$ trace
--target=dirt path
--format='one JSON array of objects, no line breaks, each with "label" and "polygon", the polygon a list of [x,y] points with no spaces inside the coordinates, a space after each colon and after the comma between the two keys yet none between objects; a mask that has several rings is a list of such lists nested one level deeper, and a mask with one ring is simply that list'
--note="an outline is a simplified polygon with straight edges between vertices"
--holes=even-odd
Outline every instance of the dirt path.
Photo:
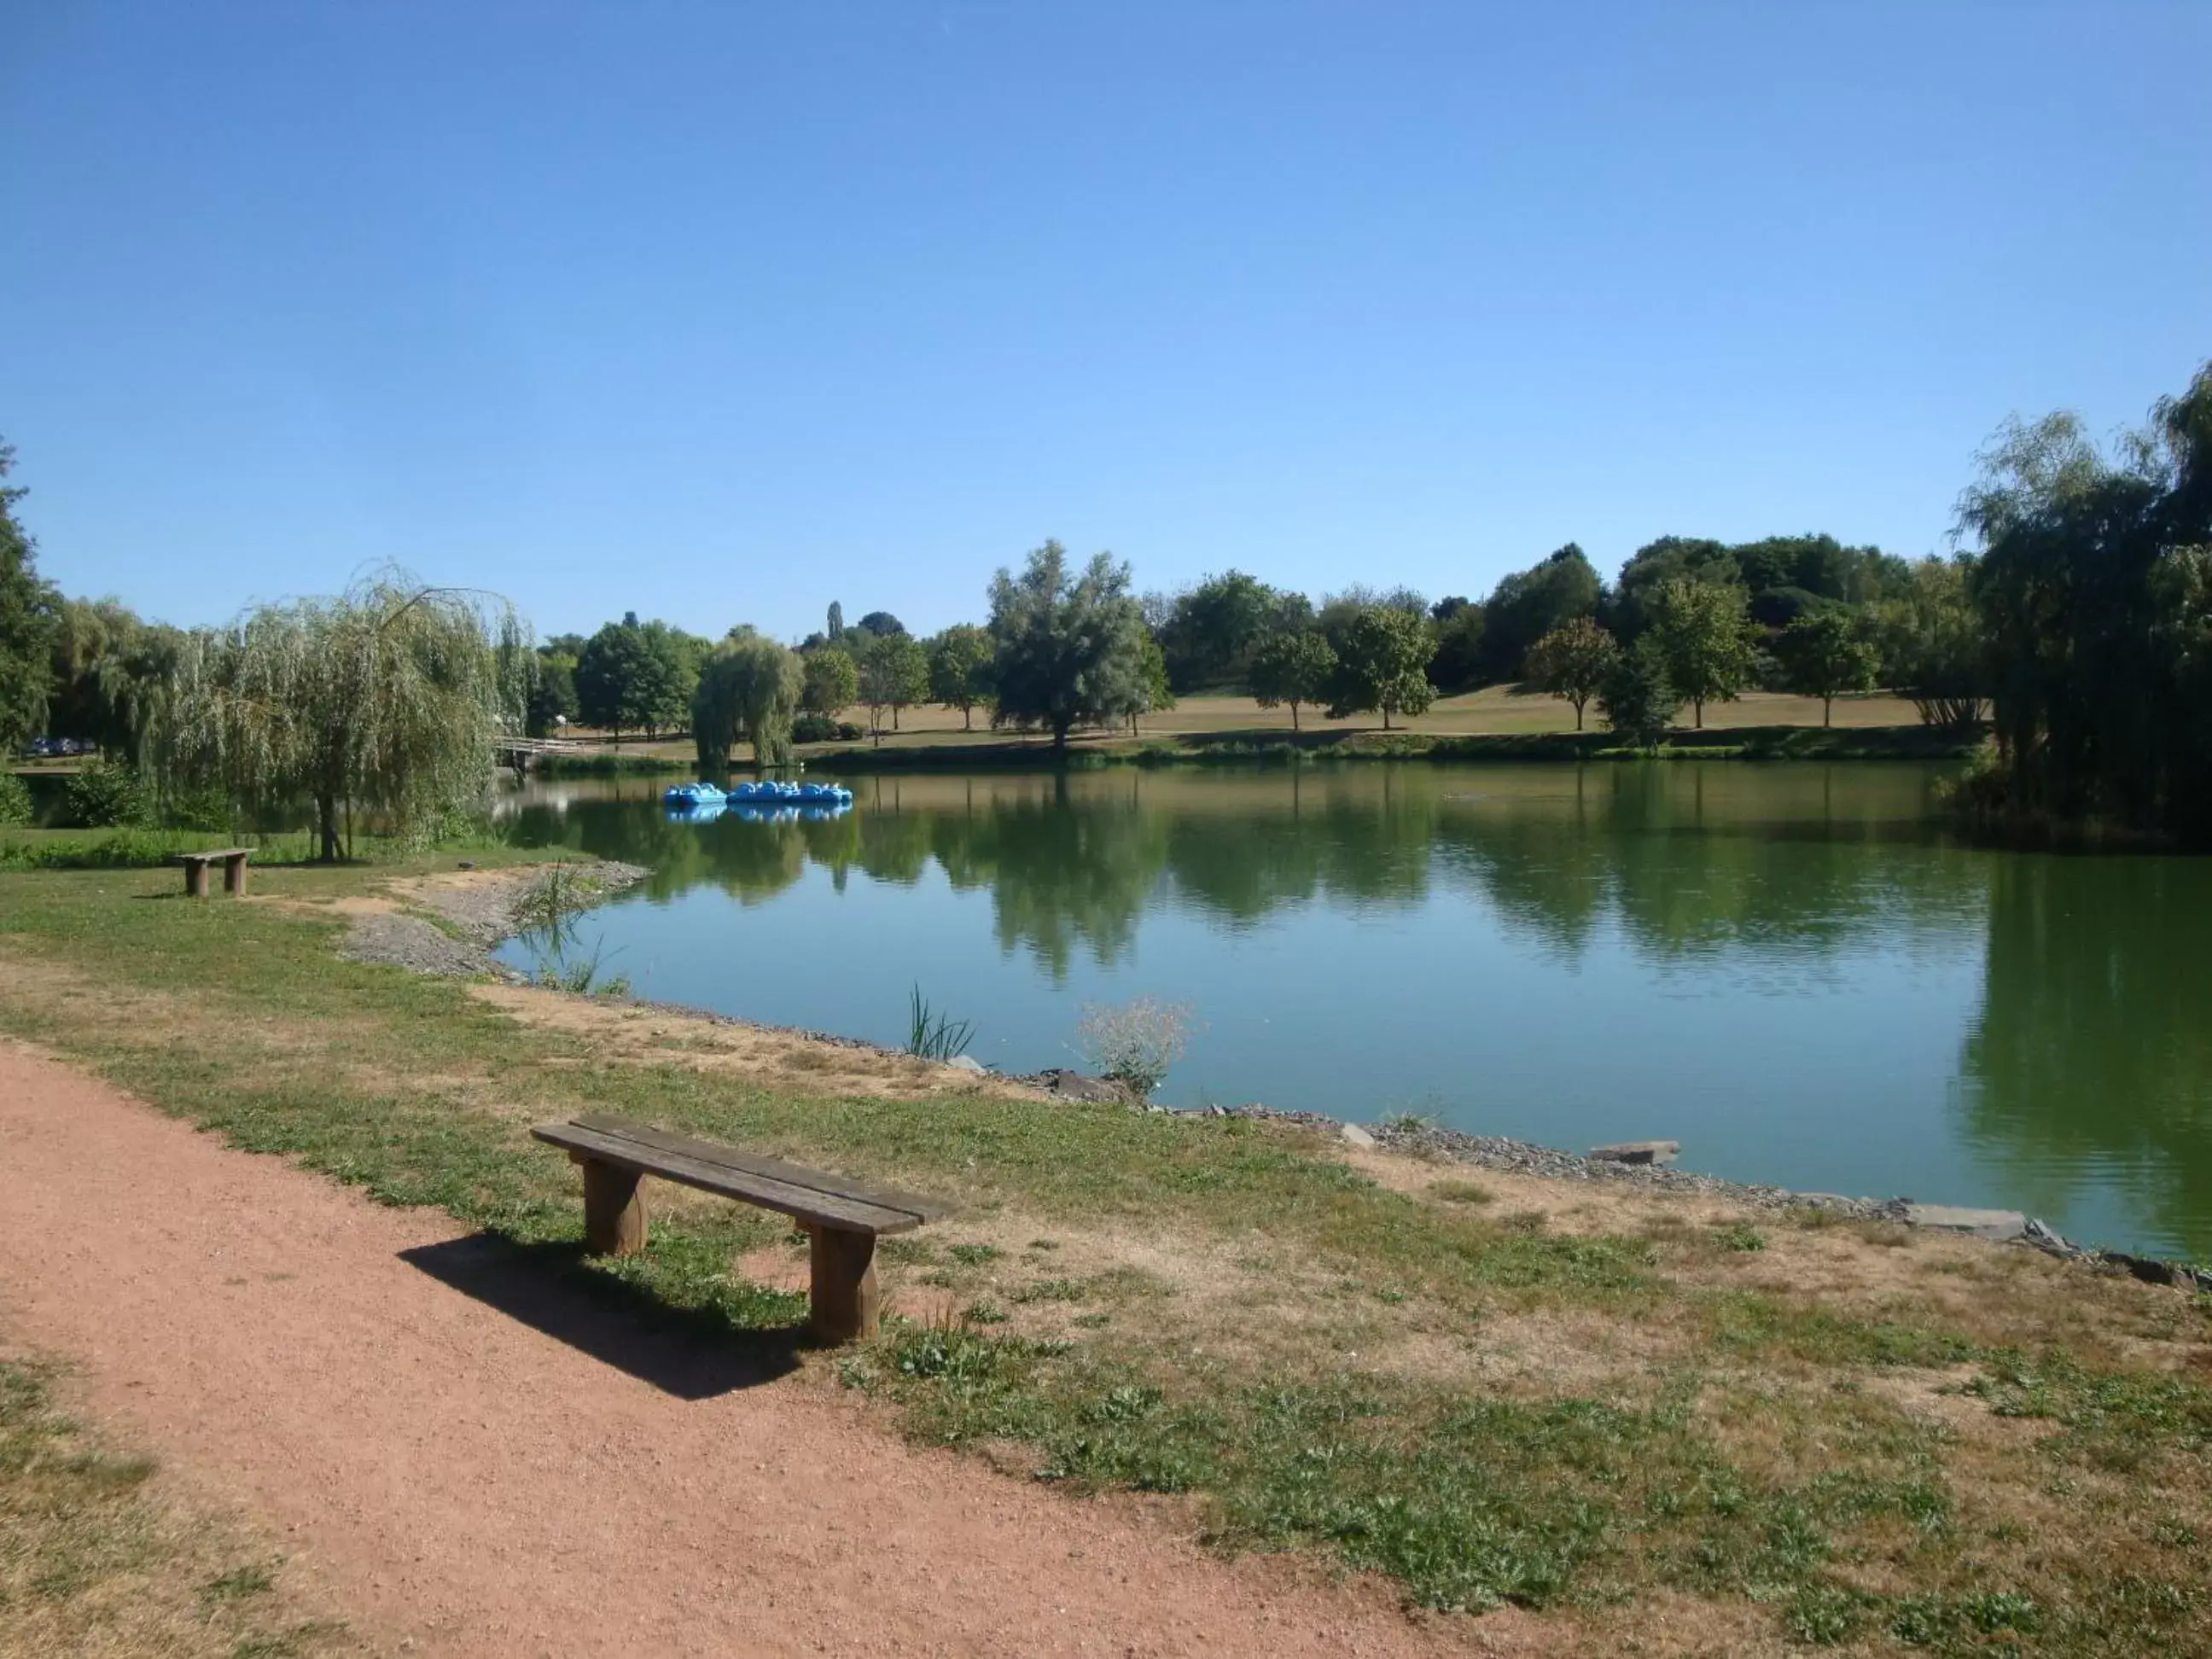
[{"label": "dirt path", "polygon": [[1127,1504],[1072,1501],[951,1455],[909,1450],[844,1402],[666,1346],[618,1314],[568,1301],[544,1269],[428,1211],[391,1211],[276,1159],[240,1153],[21,1045],[0,1039],[0,1155],[9,1216],[0,1233],[0,1326],[15,1340],[81,1360],[91,1409],[273,1528],[377,1650],[438,1655],[1067,1654],[1417,1654],[1521,1648],[1539,1632],[1515,1616],[1415,1626],[1381,1584],[1330,1584],[1281,1560],[1219,1561]]}]

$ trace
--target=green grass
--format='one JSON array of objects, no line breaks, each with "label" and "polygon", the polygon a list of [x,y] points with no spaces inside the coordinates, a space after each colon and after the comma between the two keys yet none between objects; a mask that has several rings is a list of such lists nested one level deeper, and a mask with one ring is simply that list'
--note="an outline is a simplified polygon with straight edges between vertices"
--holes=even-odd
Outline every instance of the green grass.
[{"label": "green grass", "polygon": [[[2155,1502],[2171,1537],[2204,1534],[2212,1411],[2202,1386],[2057,1344],[2034,1349],[1954,1326],[1930,1304],[1856,1314],[1727,1279],[1813,1235],[1735,1224],[1664,1237],[1561,1231],[1532,1211],[1502,1215],[1483,1187],[1441,1182],[1430,1200],[1387,1189],[1332,1158],[1325,1143],[1256,1122],[954,1094],[912,1102],[800,1095],[678,1065],[612,1064],[574,1032],[519,1025],[453,983],[337,959],[334,924],[277,905],[187,902],[162,872],[0,874],[0,965],[32,968],[0,1001],[0,1028],[46,1043],[252,1151],[284,1154],[389,1203],[431,1206],[510,1241],[567,1280],[707,1341],[793,1348],[805,1301],[732,1273],[738,1255],[787,1239],[781,1219],[736,1206],[700,1206],[655,1224],[649,1249],[617,1264],[585,1259],[573,1170],[526,1135],[532,1118],[605,1109],[951,1196],[963,1216],[883,1251],[888,1280],[933,1288],[965,1317],[907,1318],[833,1368],[928,1442],[1026,1446],[1037,1476],[1073,1486],[1188,1493],[1222,1547],[1312,1549],[1395,1576],[1425,1606],[1568,1606],[1599,1620],[1656,1585],[1739,1609],[1795,1640],[1896,1651],[2094,1653],[2100,1628],[2126,1630],[2136,1652],[2182,1651],[2209,1636],[2206,1569],[2188,1549],[2141,1544],[2133,1505]],[[2076,1523],[2098,1547],[2007,1541],[2013,1516],[1960,1496],[1948,1431],[1887,1403],[1882,1379],[1963,1366],[1991,1419],[2047,1424],[2051,1438],[2008,1454],[2002,1477],[2022,1489],[2077,1481]],[[1443,1362],[1372,1363],[1396,1346],[1436,1352],[1526,1321],[1560,1321],[1571,1357],[1600,1328],[1654,1359],[1545,1386],[1498,1387]],[[1112,1236],[1139,1237],[1224,1279],[1225,1301],[1083,1253]],[[264,890],[291,900],[341,896],[369,878],[312,867],[270,871]]]}]

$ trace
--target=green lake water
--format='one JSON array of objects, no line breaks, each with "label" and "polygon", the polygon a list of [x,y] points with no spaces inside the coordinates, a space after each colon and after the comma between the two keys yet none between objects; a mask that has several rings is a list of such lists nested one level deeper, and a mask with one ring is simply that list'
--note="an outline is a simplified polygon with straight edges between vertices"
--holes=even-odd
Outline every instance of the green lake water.
[{"label": "green lake water", "polygon": [[1463,1129],[1576,1148],[1618,1139],[1679,1139],[1685,1167],[1802,1189],[2021,1207],[2081,1239],[2174,1255],[2212,1255],[2212,859],[2026,854],[1974,848],[1951,835],[1936,801],[1940,769],[1917,766],[1659,763],[1451,768],[1416,764],[854,779],[855,810],[830,822],[668,821],[656,783],[534,783],[507,803],[522,837],[648,864],[652,879],[585,922],[586,939],[640,995],[902,1045],[911,988],[977,1028],[972,1054],[1005,1070],[1083,1065],[1076,1033],[1085,1005],[1149,996],[1189,1004],[1197,1033],[1160,1095],[1172,1104],[1261,1103],[1361,1121],[1413,1110]]}]

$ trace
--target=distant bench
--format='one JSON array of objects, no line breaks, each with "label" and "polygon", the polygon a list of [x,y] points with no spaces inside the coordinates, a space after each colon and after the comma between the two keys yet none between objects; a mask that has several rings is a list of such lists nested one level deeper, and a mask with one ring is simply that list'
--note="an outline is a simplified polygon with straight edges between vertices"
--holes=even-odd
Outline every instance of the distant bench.
[{"label": "distant bench", "polygon": [[209,895],[209,866],[217,860],[224,864],[224,889],[228,895],[241,896],[246,892],[250,848],[228,848],[178,854],[177,860],[185,866],[185,890],[189,896],[205,899]]},{"label": "distant bench", "polygon": [[790,1216],[811,1233],[811,1327],[817,1339],[834,1344],[874,1334],[878,1318],[878,1289],[873,1259],[877,1237],[908,1231],[949,1212],[945,1205],[910,1193],[875,1186],[612,1116],[591,1115],[532,1128],[536,1139],[566,1150],[582,1170],[586,1249],[596,1255],[625,1255],[644,1249],[647,1225],[638,1180],[647,1174]]}]

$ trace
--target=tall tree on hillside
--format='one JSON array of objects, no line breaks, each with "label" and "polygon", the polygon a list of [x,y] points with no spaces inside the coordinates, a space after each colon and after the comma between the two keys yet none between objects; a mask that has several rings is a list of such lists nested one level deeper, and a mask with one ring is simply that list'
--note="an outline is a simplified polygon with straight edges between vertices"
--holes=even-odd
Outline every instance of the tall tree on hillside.
[{"label": "tall tree on hillside", "polygon": [[0,757],[12,756],[45,725],[52,672],[52,640],[57,623],[58,595],[37,574],[34,543],[14,514],[15,506],[28,491],[4,483],[14,466],[14,447],[0,442]]},{"label": "tall tree on hillside", "polygon": [[521,726],[528,639],[511,608],[459,592],[424,587],[404,572],[391,569],[340,596],[258,608],[229,628],[184,636],[171,692],[149,744],[150,764],[166,794],[219,789],[243,816],[305,809],[312,815],[322,860],[333,861],[349,848],[356,814],[374,813],[410,841],[433,838],[456,816],[483,809],[495,774],[495,741]]},{"label": "tall tree on hillside", "polygon": [[1601,594],[1602,582],[1578,545],[1570,542],[1530,568],[1510,574],[1500,581],[1483,607],[1482,663],[1486,679],[1516,680],[1525,676],[1527,652],[1543,636],[1571,620],[1595,614]]},{"label": "tall tree on hillside", "polygon": [[1881,657],[1868,623],[1860,613],[1832,605],[1801,616],[1784,630],[1775,646],[1790,687],[1803,695],[1820,696],[1824,704],[1823,727],[1832,725],[1832,698],[1838,694],[1869,690],[1875,685]]},{"label": "tall tree on hillside", "polygon": [[1262,639],[1282,624],[1285,596],[1250,574],[1234,569],[1207,577],[1175,599],[1169,615],[1158,631],[1172,686],[1183,693],[1241,681],[1248,676],[1252,653]]},{"label": "tall tree on hillside", "polygon": [[941,706],[963,712],[964,730],[972,730],[972,712],[976,706],[988,704],[992,696],[991,669],[995,650],[988,630],[973,623],[952,624],[928,643],[929,696]]},{"label": "tall tree on hillside", "polygon": [[757,768],[787,766],[793,758],[792,729],[804,688],[805,672],[799,656],[786,647],[749,629],[738,629],[714,650],[700,674],[690,711],[695,745],[702,771],[711,776],[728,771],[734,744],[741,738],[750,743]]},{"label": "tall tree on hillside", "polygon": [[1078,724],[1108,724],[1150,704],[1144,643],[1147,636],[1141,611],[1131,594],[1129,567],[1102,551],[1076,574],[1061,544],[1051,540],[1030,554],[1020,575],[1001,568],[990,586],[990,630],[995,647],[994,677],[998,696],[992,723],[1051,731],[1056,750],[1064,752],[1067,732]]},{"label": "tall tree on hillside", "polygon": [[908,634],[904,624],[892,613],[880,610],[864,614],[854,626],[854,631],[880,638]]},{"label": "tall tree on hillside", "polygon": [[1666,535],[1644,545],[1623,564],[1618,581],[1601,604],[1599,618],[1626,648],[1638,638],[1655,619],[1658,597],[1668,583],[1680,580],[1741,585],[1741,567],[1726,544],[1712,539]]},{"label": "tall tree on hillside", "polygon": [[848,652],[836,647],[823,647],[804,654],[802,707],[809,712],[831,718],[859,700],[860,690],[857,665]]},{"label": "tall tree on hillside", "polygon": [[1250,678],[1254,698],[1263,708],[1287,705],[1292,713],[1294,732],[1300,728],[1299,712],[1301,706],[1318,706],[1325,701],[1337,668],[1337,659],[1327,639],[1316,629],[1275,634],[1261,643],[1253,659]]},{"label": "tall tree on hillside", "polygon": [[1582,615],[1551,630],[1530,647],[1527,659],[1527,676],[1552,695],[1570,701],[1576,712],[1577,732],[1583,730],[1585,705],[1602,690],[1619,663],[1620,647],[1611,635],[1592,617]]},{"label": "tall tree on hillside", "polygon": [[1440,602],[1432,612],[1437,649],[1429,670],[1430,678],[1441,691],[1449,694],[1474,689],[1485,681],[1489,660],[1485,641],[1487,618],[1485,607],[1461,598]]},{"label": "tall tree on hillside", "polygon": [[826,641],[832,645],[842,645],[847,631],[841,602],[833,600],[829,605],[826,621]]},{"label": "tall tree on hillside", "polygon": [[1371,605],[1348,621],[1335,647],[1339,665],[1332,684],[1329,712],[1333,719],[1363,711],[1381,711],[1385,731],[1390,730],[1393,714],[1418,714],[1428,708],[1436,693],[1425,673],[1436,646],[1425,616],[1408,608]]},{"label": "tall tree on hillside", "polygon": [[924,647],[902,630],[878,634],[865,629],[865,622],[853,631],[861,643],[857,660],[860,698],[871,708],[872,723],[879,727],[884,708],[892,711],[892,730],[898,730],[899,712],[905,707],[925,701],[929,696],[929,664]]},{"label": "tall tree on hillside", "polygon": [[1753,628],[1748,614],[1747,596],[1741,586],[1678,577],[1662,585],[1653,603],[1652,635],[1665,663],[1668,680],[1673,690],[1694,705],[1696,727],[1702,728],[1704,707],[1708,701],[1735,699],[1750,681],[1758,659]]}]

